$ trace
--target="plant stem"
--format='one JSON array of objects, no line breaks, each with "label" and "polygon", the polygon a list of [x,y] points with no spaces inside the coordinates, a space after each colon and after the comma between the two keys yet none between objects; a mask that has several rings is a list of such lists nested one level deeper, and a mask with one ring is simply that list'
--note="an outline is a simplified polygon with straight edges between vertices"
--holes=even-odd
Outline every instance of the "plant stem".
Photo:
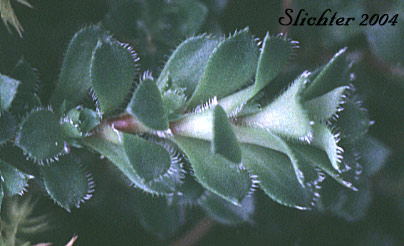
[{"label": "plant stem", "polygon": [[172,242],[172,246],[191,246],[196,245],[201,238],[208,233],[215,224],[215,222],[209,217],[207,216],[202,219],[189,231],[181,238],[173,243]]}]

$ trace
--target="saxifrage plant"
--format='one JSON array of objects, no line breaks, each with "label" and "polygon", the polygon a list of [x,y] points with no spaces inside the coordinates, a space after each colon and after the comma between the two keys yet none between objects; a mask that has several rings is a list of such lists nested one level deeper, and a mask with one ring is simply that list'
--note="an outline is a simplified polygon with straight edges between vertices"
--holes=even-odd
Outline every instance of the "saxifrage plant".
[{"label": "saxifrage plant", "polygon": [[[68,211],[90,197],[94,189],[94,181],[73,149],[84,148],[95,151],[108,158],[135,187],[147,193],[164,197],[169,203],[164,209],[155,209],[155,213],[162,213],[176,221],[187,204],[199,205],[217,221],[228,224],[250,221],[254,210],[254,190],[261,189],[277,203],[299,209],[319,208],[333,210],[336,197],[347,191],[350,197],[348,201],[338,202],[336,207],[354,203],[356,191],[366,186],[366,182],[357,178],[362,174],[370,175],[376,168],[360,161],[360,154],[366,159],[378,143],[365,135],[371,123],[355,95],[351,83],[354,77],[350,70],[352,63],[346,57],[346,48],[342,49],[324,66],[312,72],[305,71],[276,96],[264,96],[288,62],[298,44],[282,35],[275,36],[267,35],[262,42],[257,42],[246,28],[226,38],[203,35],[189,38],[177,47],[156,79],[147,71],[139,77],[136,64],[138,60],[132,48],[116,40],[99,26],[90,26],[77,32],[69,44],[55,90],[47,105],[43,105],[37,94],[38,82],[35,70],[23,58],[8,76],[0,75],[0,142],[3,146],[0,161],[2,196],[11,196],[23,192],[30,179],[36,178],[55,202]],[[165,202],[161,198],[150,198],[150,208]],[[329,177],[336,182],[321,189],[321,183]],[[22,151],[29,162],[15,161]]]}]

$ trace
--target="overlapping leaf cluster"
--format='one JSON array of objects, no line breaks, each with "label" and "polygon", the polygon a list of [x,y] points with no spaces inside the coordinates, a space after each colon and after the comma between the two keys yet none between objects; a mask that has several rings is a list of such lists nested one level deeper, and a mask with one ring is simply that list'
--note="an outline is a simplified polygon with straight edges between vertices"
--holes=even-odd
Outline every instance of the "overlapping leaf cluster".
[{"label": "overlapping leaf cluster", "polygon": [[[356,97],[352,94],[350,64],[345,55],[346,49],[342,49],[324,66],[313,72],[305,71],[291,83],[284,81],[286,88],[268,103],[261,104],[264,88],[268,90],[287,64],[298,43],[281,36],[267,36],[258,45],[247,28],[228,37],[218,37],[203,35],[189,38],[176,48],[156,80],[147,71],[136,85],[136,56],[130,47],[119,42],[98,26],[90,26],[76,33],[68,47],[57,84],[49,106],[44,107],[36,95],[36,81],[33,69],[23,59],[9,76],[2,75],[0,87],[1,124],[0,143],[10,142],[4,147],[8,151],[23,151],[28,158],[40,164],[23,171],[8,154],[1,157],[2,194],[11,195],[21,192],[33,176],[38,177],[53,200],[67,210],[92,196],[93,183],[80,158],[70,153],[72,148],[88,147],[108,158],[134,186],[148,193],[164,197],[156,200],[140,196],[139,201],[146,201],[156,208],[156,213],[168,213],[170,221],[183,221],[183,204],[199,205],[218,221],[228,224],[250,221],[254,210],[254,190],[259,189],[279,204],[301,209],[310,209],[319,204],[321,208],[333,210],[329,202],[321,197],[360,188],[361,182],[356,180],[363,168],[367,175],[373,172],[362,166],[359,155],[377,147],[377,142],[365,136],[370,123]],[[334,191],[320,190],[322,181],[330,176]],[[158,224],[162,216],[152,217],[148,222],[143,213],[144,224]],[[150,207],[140,204],[139,214]],[[170,206],[160,210],[167,200]],[[358,143],[369,147],[358,149]]]}]

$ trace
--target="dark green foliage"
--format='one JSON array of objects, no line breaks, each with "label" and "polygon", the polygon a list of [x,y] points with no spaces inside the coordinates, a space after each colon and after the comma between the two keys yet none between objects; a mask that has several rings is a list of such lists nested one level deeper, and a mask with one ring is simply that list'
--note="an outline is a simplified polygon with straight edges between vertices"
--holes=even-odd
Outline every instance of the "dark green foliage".
[{"label": "dark green foliage", "polygon": [[29,157],[40,162],[52,160],[63,152],[64,146],[64,133],[60,124],[53,111],[46,109],[38,109],[30,113],[21,123],[21,128],[16,139],[16,145],[20,147]]},{"label": "dark green foliage", "polygon": [[84,202],[84,199],[87,200],[92,196],[90,194],[93,190],[93,184],[78,162],[73,157],[67,156],[62,156],[59,161],[48,166],[43,166],[41,169],[42,176],[45,187],[50,196],[55,202],[68,211],[74,206],[79,207],[80,202]]},{"label": "dark green foliage", "polygon": [[90,72],[90,81],[95,95],[94,95],[99,105],[101,112],[107,115],[113,112],[123,105],[133,85],[135,74],[135,64],[136,58],[134,54],[129,50],[115,41],[108,41],[106,42],[99,42],[93,53]]},{"label": "dark green foliage", "polygon": [[[255,209],[255,189],[261,189],[265,195],[280,204],[301,210],[318,209],[333,212],[349,220],[359,218],[369,196],[369,188],[365,182],[358,182],[356,172],[361,166],[356,157],[356,148],[362,143],[361,156],[374,149],[375,143],[365,137],[370,122],[355,96],[346,96],[351,81],[351,63],[346,56],[346,48],[342,49],[325,65],[312,73],[304,71],[291,83],[284,81],[283,71],[298,43],[281,35],[273,37],[267,34],[262,44],[257,44],[247,28],[228,37],[196,36],[184,40],[168,59],[156,82],[148,71],[135,87],[136,58],[129,45],[122,45],[99,26],[90,26],[79,31],[69,44],[54,93],[49,102],[57,111],[42,107],[37,95],[35,71],[22,59],[13,70],[15,80],[3,75],[0,93],[2,106],[0,144],[13,141],[26,155],[40,164],[38,175],[46,191],[55,202],[68,211],[90,197],[94,184],[84,169],[86,163],[78,153],[77,148],[84,153],[90,149],[109,159],[122,175],[123,179],[142,191],[134,191],[136,213],[144,227],[161,238],[166,238],[177,231],[184,222],[185,205],[197,205],[218,222],[230,225],[251,222]],[[191,33],[202,25],[203,20],[198,20],[191,14],[206,7],[196,1],[190,2],[175,1],[163,4],[168,10],[159,9],[164,17],[140,23],[134,34],[122,29],[120,35],[132,37],[139,32],[156,35],[157,28],[169,13],[175,15],[186,10],[181,16],[191,24],[171,29],[180,36]],[[14,168],[13,164],[2,161],[8,169],[0,169],[5,181],[1,183],[5,195],[19,193],[31,176]],[[155,6],[156,2],[135,2],[123,1],[116,4],[104,21],[108,28],[114,30],[119,26],[112,17],[122,13],[131,13],[137,5]],[[17,184],[12,182],[11,170],[22,177]],[[270,100],[261,100],[270,89],[272,94]],[[374,162],[375,170],[385,158],[380,158]],[[284,89],[279,91],[279,76]],[[26,114],[19,124],[18,115]],[[34,107],[27,104],[38,100]],[[94,101],[87,100],[90,92]],[[154,199],[150,194],[160,196]]]},{"label": "dark green foliage", "polygon": [[165,113],[163,102],[159,91],[154,81],[149,78],[145,78],[140,84],[137,88],[129,105],[128,106],[127,111],[134,117],[144,124],[145,126],[155,130],[166,130],[168,127],[168,123],[167,116]]},{"label": "dark green foliage", "polygon": [[212,149],[214,153],[220,154],[229,160],[235,163],[240,163],[242,157],[241,150],[238,144],[236,136],[233,131],[232,127],[227,118],[226,112],[220,106],[216,106],[214,110],[213,131]]}]

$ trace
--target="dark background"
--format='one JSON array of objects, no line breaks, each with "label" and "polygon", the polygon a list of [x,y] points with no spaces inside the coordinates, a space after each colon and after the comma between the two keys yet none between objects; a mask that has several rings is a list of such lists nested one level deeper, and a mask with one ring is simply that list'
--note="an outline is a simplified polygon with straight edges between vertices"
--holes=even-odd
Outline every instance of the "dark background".
[{"label": "dark background", "polygon": [[[303,70],[311,70],[326,63],[340,49],[348,45],[348,54],[357,60],[354,69],[357,79],[354,84],[363,101],[363,105],[368,109],[369,117],[376,122],[369,130],[369,134],[377,138],[390,149],[391,153],[383,169],[371,177],[371,203],[364,217],[352,223],[335,215],[314,212],[303,212],[277,205],[258,191],[254,223],[232,227],[214,225],[210,232],[203,237],[198,245],[404,245],[404,167],[403,163],[404,123],[404,30],[403,8],[395,1],[330,1],[326,4],[321,1],[275,1],[251,0],[223,1],[205,0],[209,10],[208,18],[198,33],[209,32],[228,34],[248,26],[253,34],[262,40],[267,32],[276,34],[282,31],[287,33],[289,37],[300,42],[300,47],[283,76],[291,80]],[[89,170],[93,173],[97,187],[93,199],[69,214],[46,197],[40,200],[38,212],[46,211],[52,214],[52,231],[37,236],[36,240],[54,242],[55,246],[65,244],[73,234],[80,235],[76,245],[165,245],[179,238],[195,224],[204,214],[198,209],[190,208],[185,225],[175,234],[164,240],[159,239],[140,225],[131,205],[133,188],[129,188],[115,179],[120,174],[106,162],[95,155],[88,155]],[[16,14],[25,30],[22,40],[15,32],[9,34],[4,26],[0,24],[0,72],[7,75],[22,55],[38,70],[41,82],[41,97],[45,105],[55,85],[65,49],[71,37],[79,28],[102,21],[106,22],[107,15],[116,2],[105,0],[31,0],[33,10],[19,4],[13,4]],[[357,17],[364,13],[399,13],[398,24],[394,27],[358,27],[357,22],[351,27],[309,27],[293,26],[283,27],[278,24],[279,17],[283,15],[285,7],[291,7],[295,10],[303,8],[317,16],[328,7],[339,13]],[[140,56],[141,72],[148,68],[156,76],[170,53],[184,37],[157,47],[157,52],[150,54],[142,43],[118,33],[117,39],[130,42]],[[123,20],[122,24],[130,26],[130,20]]]}]

